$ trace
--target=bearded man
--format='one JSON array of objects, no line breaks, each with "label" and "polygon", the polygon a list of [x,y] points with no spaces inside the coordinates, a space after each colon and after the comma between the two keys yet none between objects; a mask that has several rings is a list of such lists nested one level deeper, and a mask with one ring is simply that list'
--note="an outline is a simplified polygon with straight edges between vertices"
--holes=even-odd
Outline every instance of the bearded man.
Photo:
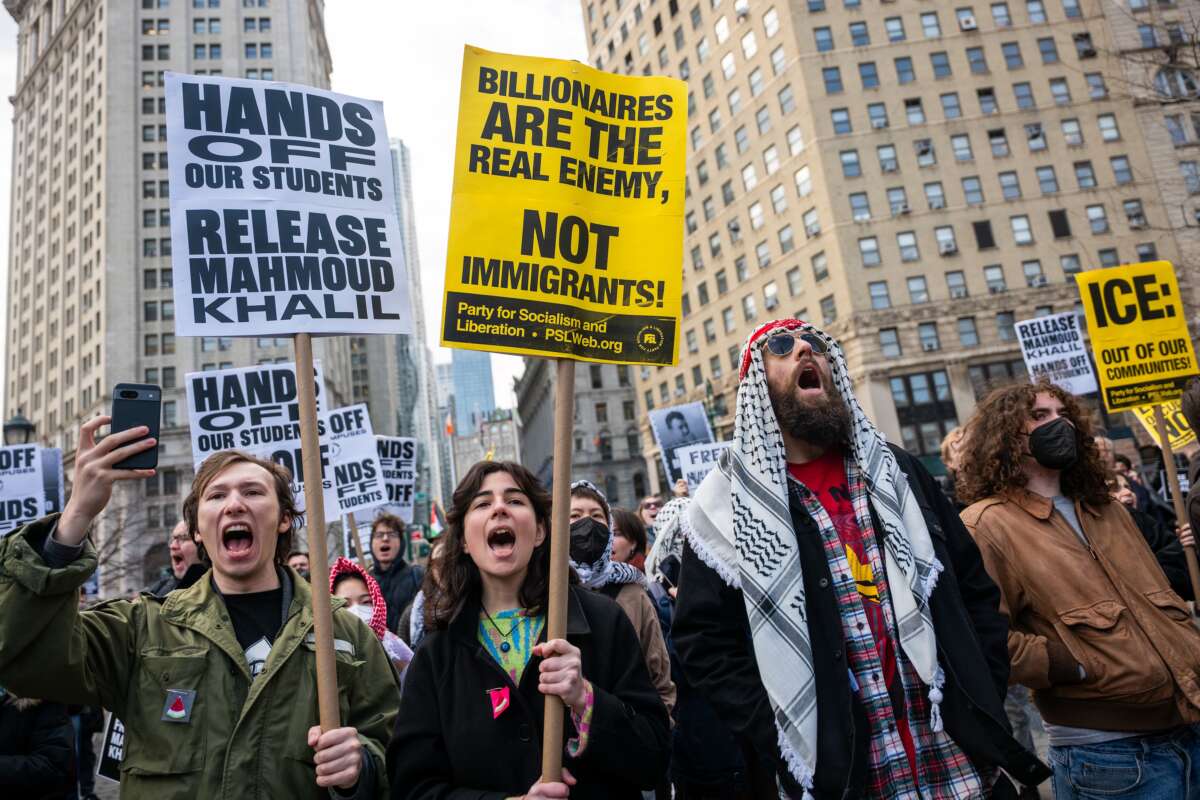
[{"label": "bearded man", "polygon": [[997,768],[1028,786],[1046,779],[1050,770],[1013,740],[1002,707],[1008,680],[1007,623],[998,610],[1000,594],[984,570],[978,549],[930,475],[914,457],[888,444],[858,405],[838,343],[812,325],[791,318],[766,324],[749,337],[741,363],[734,442],[699,488],[684,523],[686,535],[673,636],[687,678],[704,694],[741,743],[754,782],[753,796],[899,798],[1012,797],[1016,790]]}]

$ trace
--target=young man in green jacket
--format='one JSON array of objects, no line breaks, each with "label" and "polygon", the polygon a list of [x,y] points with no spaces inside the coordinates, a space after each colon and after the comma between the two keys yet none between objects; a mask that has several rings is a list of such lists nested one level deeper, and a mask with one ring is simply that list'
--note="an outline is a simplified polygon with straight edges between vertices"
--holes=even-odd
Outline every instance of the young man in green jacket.
[{"label": "young man in green jacket", "polygon": [[87,540],[88,529],[110,499],[114,482],[153,476],[153,470],[117,470],[115,463],[155,445],[143,427],[95,439],[96,430],[111,419],[99,416],[81,426],[72,498],[63,512],[27,525],[0,542],[0,684],[22,695],[104,706],[122,719],[126,730],[121,796],[128,798],[384,797],[387,793],[384,754],[399,705],[399,682],[379,642],[369,628],[333,600],[341,727],[321,733],[318,723],[310,586],[283,565],[297,520],[287,472],[275,464],[232,451],[212,455],[198,471],[183,513],[211,571],[194,585],[161,598],[143,594],[133,601],[114,600],[80,613],[77,606],[78,589],[97,568],[96,551]]}]

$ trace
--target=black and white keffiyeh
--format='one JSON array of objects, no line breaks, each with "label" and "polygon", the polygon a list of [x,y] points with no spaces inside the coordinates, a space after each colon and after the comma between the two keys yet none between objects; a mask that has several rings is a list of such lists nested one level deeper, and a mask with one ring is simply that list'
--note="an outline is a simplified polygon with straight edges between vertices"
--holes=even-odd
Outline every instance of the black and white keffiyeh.
[{"label": "black and white keffiyeh", "polygon": [[646,575],[651,578],[661,577],[661,564],[670,556],[681,557],[684,543],[684,537],[681,527],[681,523],[691,499],[686,496],[673,499],[662,506],[655,520],[655,525],[658,535],[645,563]]},{"label": "black and white keffiyeh", "polygon": [[928,601],[941,570],[922,512],[884,437],[864,413],[853,392],[844,356],[837,342],[812,325],[796,320],[780,320],[761,327],[747,341],[737,399],[734,441],[701,484],[683,522],[684,533],[700,559],[716,571],[728,585],[742,590],[759,670],[775,716],[779,746],[793,777],[808,790],[812,787],[817,751],[817,698],[802,571],[789,505],[787,467],[782,434],[769,396],[761,346],[761,338],[778,329],[815,333],[826,343],[833,381],[851,416],[849,452],[865,479],[871,503],[886,533],[883,540],[885,574],[889,585],[900,648],[930,691],[933,728],[939,730],[943,676],[937,661],[937,648]]},{"label": "black and white keffiyeh", "polygon": [[576,480],[571,485],[571,489],[585,488],[595,493],[601,498],[607,521],[609,536],[603,553],[598,560],[590,564],[580,564],[571,558],[570,563],[578,575],[582,584],[587,588],[595,590],[610,584],[632,584],[645,585],[645,577],[641,571],[630,565],[612,560],[614,522],[606,494],[588,480]]}]

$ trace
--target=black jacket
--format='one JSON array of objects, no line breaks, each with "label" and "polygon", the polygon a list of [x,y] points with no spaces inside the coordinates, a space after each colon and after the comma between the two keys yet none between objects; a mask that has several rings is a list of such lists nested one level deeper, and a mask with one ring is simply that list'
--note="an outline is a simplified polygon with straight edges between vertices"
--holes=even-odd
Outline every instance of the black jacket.
[{"label": "black jacket", "polygon": [[[418,565],[408,563],[398,557],[387,570],[380,570],[378,566],[373,566],[371,573],[379,585],[387,607],[387,629],[396,634],[401,615],[420,589],[425,573],[424,568]],[[407,631],[404,638],[407,639]]]},{"label": "black jacket", "polygon": [[[942,712],[946,731],[978,766],[1001,766],[1024,785],[1036,785],[1049,776],[1049,769],[1014,741],[1003,707],[1008,681],[1007,619],[998,611],[1000,592],[985,570],[978,549],[953,508],[922,464],[901,449],[892,448],[923,512],[938,559],[945,566],[929,602],[946,680]],[[689,680],[704,692],[747,751],[762,753],[754,780],[756,788],[773,781],[773,775],[763,776],[764,768],[779,774],[789,792],[800,796],[780,757],[772,710],[758,672],[742,593],[726,585],[714,570],[703,563],[690,547],[685,547],[674,629],[674,640]],[[861,797],[868,774],[868,733],[865,713],[851,691],[846,663],[843,659],[844,641],[832,577],[814,521],[794,495],[790,506],[803,571],[818,709],[817,758],[813,794],[818,798]]]},{"label": "black jacket", "polygon": [[1165,527],[1150,515],[1125,506],[1154,555],[1174,592],[1186,600],[1194,600],[1192,589],[1182,545],[1175,532]]},{"label": "black jacket", "polygon": [[[518,688],[477,640],[480,605],[476,599],[467,603],[447,629],[427,633],[407,671],[396,729],[387,754],[393,800],[493,800],[524,794],[540,777],[544,697],[538,690],[539,658],[531,658]],[[668,754],[668,715],[649,677],[635,631],[621,608],[608,598],[572,586],[568,602],[568,640],[581,650],[582,674],[594,687],[594,710],[589,741],[580,759],[564,756],[563,762],[579,782],[571,791],[571,800],[641,799],[639,788],[652,788],[666,773]],[[487,691],[508,685],[512,693],[509,709],[495,719]],[[573,736],[575,728],[567,715],[563,735]]]},{"label": "black jacket", "polygon": [[74,788],[74,732],[64,705],[18,698],[9,694],[0,699],[0,796],[36,800],[67,797],[69,790]]}]

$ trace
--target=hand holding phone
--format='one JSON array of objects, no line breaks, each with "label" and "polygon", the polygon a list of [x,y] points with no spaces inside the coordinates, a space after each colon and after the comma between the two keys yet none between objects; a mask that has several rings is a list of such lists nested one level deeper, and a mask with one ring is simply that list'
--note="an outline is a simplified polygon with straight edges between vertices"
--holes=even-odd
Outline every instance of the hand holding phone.
[{"label": "hand holding phone", "polygon": [[108,435],[96,442],[96,431],[113,420],[108,416],[99,416],[86,421],[81,428],[75,458],[73,488],[70,499],[60,518],[54,536],[56,540],[68,545],[77,545],[84,539],[92,522],[109,502],[115,482],[119,480],[132,480],[155,476],[155,469],[116,469],[115,464],[157,447],[157,438],[148,438],[149,430],[144,426],[138,426]]},{"label": "hand holding phone", "polygon": [[[158,439],[160,426],[162,389],[158,386],[120,383],[113,390],[112,420],[110,435],[115,434],[138,427],[146,427],[148,431],[144,438]],[[154,469],[157,465],[157,446],[133,454],[113,465],[114,469],[126,470],[143,469]]]}]

